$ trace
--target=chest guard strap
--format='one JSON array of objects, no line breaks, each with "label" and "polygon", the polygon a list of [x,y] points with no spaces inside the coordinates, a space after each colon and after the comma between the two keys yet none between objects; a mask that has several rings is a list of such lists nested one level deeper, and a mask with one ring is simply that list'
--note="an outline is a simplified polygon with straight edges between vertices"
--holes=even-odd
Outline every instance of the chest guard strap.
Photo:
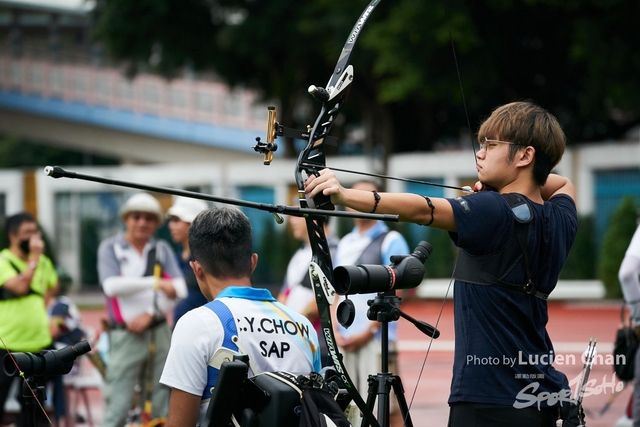
[{"label": "chest guard strap", "polygon": [[[505,245],[498,251],[492,255],[478,256],[472,255],[463,249],[459,251],[454,277],[457,280],[478,285],[493,285],[513,291],[523,292],[544,300],[548,300],[548,295],[537,290],[532,280],[529,256],[527,249],[530,227],[533,216],[530,208],[523,196],[516,193],[502,194],[511,207],[514,219],[514,231]],[[513,270],[523,257],[527,279],[526,284],[516,284],[507,282],[503,279]]]}]

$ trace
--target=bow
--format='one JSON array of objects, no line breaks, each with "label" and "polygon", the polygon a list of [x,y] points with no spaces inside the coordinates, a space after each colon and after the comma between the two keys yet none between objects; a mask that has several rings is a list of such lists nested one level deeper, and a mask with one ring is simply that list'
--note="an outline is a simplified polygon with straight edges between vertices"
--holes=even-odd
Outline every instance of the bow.
[{"label": "bow", "polygon": [[[266,143],[261,142],[260,138],[256,138],[257,143],[253,148],[264,155],[264,164],[269,166],[278,147],[274,140],[280,135],[308,141],[306,147],[300,152],[294,174],[296,181],[300,206],[306,209],[318,209],[326,212],[334,209],[329,197],[319,194],[313,200],[307,197],[304,190],[304,184],[309,175],[316,175],[326,167],[325,144],[335,145],[336,138],[329,135],[334,120],[345,104],[353,81],[353,68],[349,61],[356,41],[363,27],[380,0],[371,0],[356,22],[348,37],[332,74],[325,88],[312,85],[308,88],[309,94],[316,100],[322,103],[321,110],[313,126],[309,126],[307,131],[300,131],[284,127],[276,121],[275,107],[269,107],[267,125]],[[342,362],[342,357],[335,342],[330,311],[331,301],[335,296],[333,285],[333,270],[329,247],[324,231],[325,216],[307,216],[306,221],[312,252],[312,260],[310,264],[309,272],[318,307],[322,334],[326,342],[333,364],[350,396],[363,413],[367,422],[374,426],[379,426],[369,407],[365,403],[352,382]],[[474,191],[469,187],[453,187],[433,183],[339,169],[338,171],[418,183],[456,189],[469,193]],[[453,36],[449,30],[453,49]],[[475,150],[471,141],[473,151],[475,156]]]},{"label": "bow", "polygon": [[[266,142],[261,142],[260,138],[256,138],[257,143],[253,148],[264,155],[264,164],[269,166],[278,147],[274,140],[280,135],[308,141],[306,147],[300,152],[294,173],[297,186],[300,206],[305,209],[317,209],[326,212],[334,209],[329,197],[319,194],[313,200],[307,197],[304,190],[304,183],[311,174],[316,175],[326,167],[325,144],[335,145],[336,138],[329,135],[334,120],[343,107],[350,91],[354,75],[352,66],[349,62],[355,43],[363,27],[380,0],[371,0],[356,22],[348,37],[332,74],[325,88],[312,85],[308,88],[309,94],[323,105],[313,127],[309,126],[307,132],[286,128],[277,122],[275,108],[268,106],[268,113]],[[307,229],[312,250],[312,260],[309,268],[309,272],[315,295],[321,324],[321,333],[326,342],[332,362],[351,398],[362,412],[367,424],[378,427],[378,422],[351,380],[342,362],[342,357],[335,341],[330,311],[330,307],[335,296],[333,285],[333,270],[329,247],[324,231],[325,216],[306,216]],[[335,169],[340,171],[403,181],[457,189],[468,193],[474,191],[469,187],[452,187],[440,184],[339,169]]]},{"label": "bow", "polygon": [[[265,165],[270,163],[273,149],[275,136],[295,136],[307,140],[307,145],[299,155],[294,174],[298,190],[299,201],[301,208],[319,209],[325,212],[334,208],[328,196],[320,195],[311,200],[305,196],[304,184],[309,175],[317,175],[321,169],[326,168],[325,144],[334,140],[329,135],[334,119],[343,107],[350,91],[353,78],[353,67],[349,62],[354,45],[364,25],[380,0],[372,0],[361,14],[349,35],[332,74],[325,88],[312,85],[308,90],[312,97],[323,104],[313,127],[306,133],[284,128],[275,121],[276,116],[273,108],[269,108],[266,143],[261,144],[258,138],[254,149],[264,154]],[[330,251],[324,231],[326,216],[306,216],[306,223],[312,251],[312,257],[309,272],[318,307],[322,336],[325,340],[334,368],[350,396],[364,415],[369,424],[375,427],[380,427],[378,422],[351,380],[344,365],[335,340],[330,310],[335,294],[332,284],[333,278],[333,269]]]}]

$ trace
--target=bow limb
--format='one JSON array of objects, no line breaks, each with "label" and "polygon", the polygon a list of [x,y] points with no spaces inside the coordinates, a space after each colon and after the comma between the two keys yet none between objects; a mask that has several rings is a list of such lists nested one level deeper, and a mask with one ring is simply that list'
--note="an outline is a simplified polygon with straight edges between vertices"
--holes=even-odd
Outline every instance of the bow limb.
[{"label": "bow limb", "polygon": [[[326,88],[310,86],[309,93],[317,100],[322,102],[321,110],[308,136],[308,144],[301,152],[298,159],[295,175],[298,188],[301,192],[299,196],[301,200],[304,198],[303,185],[309,174],[315,174],[327,164],[324,149],[325,139],[329,134],[334,120],[346,102],[353,79],[353,68],[349,62],[355,43],[364,25],[377,5],[382,0],[372,0],[361,14],[349,35],[334,69]],[[331,209],[329,200],[316,197],[315,201],[306,200],[305,206]]]},{"label": "bow limb", "polygon": [[[294,174],[298,190],[300,204],[302,208],[312,208],[330,210],[334,208],[328,196],[320,195],[312,199],[307,198],[304,189],[304,183],[309,176],[326,167],[326,160],[324,146],[335,118],[344,105],[348,96],[353,78],[353,67],[348,63],[354,46],[363,26],[380,0],[372,0],[361,14],[348,37],[326,88],[310,86],[309,93],[317,100],[322,102],[321,110],[308,136],[307,145],[300,153]],[[309,272],[318,307],[322,334],[325,340],[333,364],[343,384],[351,398],[362,412],[367,423],[374,427],[380,427],[380,425],[356,388],[346,370],[336,343],[330,310],[335,294],[332,284],[333,278],[333,269],[330,251],[324,231],[326,217],[306,217],[307,228],[312,250],[312,259]]]}]

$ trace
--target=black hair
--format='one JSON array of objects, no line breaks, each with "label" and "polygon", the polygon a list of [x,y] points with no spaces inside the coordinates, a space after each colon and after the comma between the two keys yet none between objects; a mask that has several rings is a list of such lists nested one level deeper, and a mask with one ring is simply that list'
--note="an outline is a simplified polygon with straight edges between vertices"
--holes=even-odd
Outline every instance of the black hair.
[{"label": "black hair", "polygon": [[219,279],[250,277],[251,273],[252,237],[252,228],[246,215],[236,208],[224,206],[223,207],[208,209],[200,212],[191,224],[188,235],[189,246],[193,259],[199,262],[207,273]]},{"label": "black hair", "polygon": [[28,222],[37,223],[34,217],[30,214],[25,212],[20,212],[22,213],[15,214],[6,218],[5,223],[5,234],[8,240],[11,234],[16,234],[23,223]]}]

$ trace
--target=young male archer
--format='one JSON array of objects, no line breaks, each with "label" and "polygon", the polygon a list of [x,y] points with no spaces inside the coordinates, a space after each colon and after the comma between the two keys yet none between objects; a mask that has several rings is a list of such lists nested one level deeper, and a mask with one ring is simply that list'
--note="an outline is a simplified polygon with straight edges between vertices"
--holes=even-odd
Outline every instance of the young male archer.
[{"label": "young male archer", "polygon": [[[561,404],[568,404],[571,393],[566,376],[548,363],[516,363],[521,360],[541,360],[540,356],[553,353],[553,346],[546,330],[548,315],[546,299],[554,288],[575,238],[578,223],[573,184],[566,178],[550,173],[562,158],[566,142],[565,136],[555,117],[531,102],[514,102],[497,108],[478,130],[480,149],[476,154],[478,177],[477,194],[454,198],[431,198],[414,194],[382,193],[343,188],[331,170],[326,169],[308,179],[305,186],[308,196],[314,197],[320,193],[331,197],[332,203],[347,206],[360,211],[399,215],[400,220],[435,227],[449,231],[452,240],[460,250],[456,265],[454,295],[455,345],[453,376],[449,398],[450,410],[449,426],[555,426]],[[489,366],[476,362],[487,358],[517,361]]]}]

